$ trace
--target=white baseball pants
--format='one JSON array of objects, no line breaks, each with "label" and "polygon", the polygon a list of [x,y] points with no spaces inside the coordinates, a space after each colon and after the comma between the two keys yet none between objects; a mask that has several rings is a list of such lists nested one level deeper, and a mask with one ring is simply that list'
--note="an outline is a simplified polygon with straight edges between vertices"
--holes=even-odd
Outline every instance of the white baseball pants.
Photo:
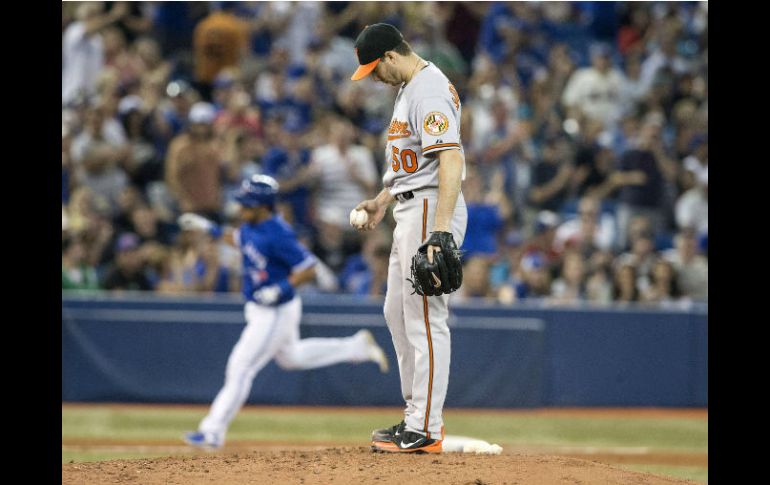
[{"label": "white baseball pants", "polygon": [[201,422],[198,428],[200,432],[213,434],[219,437],[223,443],[229,425],[248,397],[256,374],[273,358],[280,367],[287,370],[298,370],[318,368],[344,362],[357,363],[369,360],[367,343],[365,337],[353,336],[345,338],[313,338],[299,340],[299,326],[302,310],[301,298],[296,297],[290,301],[275,307],[259,305],[248,301],[244,310],[247,323],[238,341],[232,350],[227,363],[224,385],[215,398],[208,414]]},{"label": "white baseball pants", "polygon": [[[415,192],[415,198],[397,203],[393,211],[396,224],[389,264],[388,280],[384,306],[384,314],[391,334],[398,360],[402,393],[406,403],[405,418],[407,430],[420,432],[428,436],[441,437],[443,422],[442,412],[448,384],[451,346],[450,333],[447,323],[449,295],[431,296],[421,296],[415,293],[406,278],[411,278],[411,260],[420,246],[429,236],[433,226],[438,193],[436,189],[426,189]],[[451,223],[451,231],[458,248],[462,245],[466,231],[467,221],[467,210],[464,199],[460,192]]]}]

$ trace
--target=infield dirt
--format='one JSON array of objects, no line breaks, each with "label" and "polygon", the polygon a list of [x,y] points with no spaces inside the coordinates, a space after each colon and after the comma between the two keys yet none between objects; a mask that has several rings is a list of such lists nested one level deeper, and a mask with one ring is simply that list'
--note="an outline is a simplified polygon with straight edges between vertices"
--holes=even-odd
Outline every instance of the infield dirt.
[{"label": "infield dirt", "polygon": [[223,452],[190,456],[64,464],[62,468],[62,485],[140,484],[145,485],[206,485],[285,484],[316,485],[343,484],[370,485],[415,483],[429,483],[451,485],[559,485],[565,484],[646,485],[696,484],[696,482],[621,469],[601,462],[561,456],[535,455],[509,453],[493,456],[447,453],[440,455],[397,455],[373,453],[367,447],[336,447],[319,450],[256,451],[231,453]]}]

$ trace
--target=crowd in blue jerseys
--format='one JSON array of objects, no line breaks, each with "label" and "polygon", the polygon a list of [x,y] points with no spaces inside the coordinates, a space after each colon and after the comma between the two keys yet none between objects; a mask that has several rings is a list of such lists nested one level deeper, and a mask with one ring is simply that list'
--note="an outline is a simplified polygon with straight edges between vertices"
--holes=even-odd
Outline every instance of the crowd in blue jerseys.
[{"label": "crowd in blue jerseys", "polygon": [[373,232],[359,233],[349,226],[348,213],[358,202],[379,192],[382,172],[389,164],[383,147],[396,89],[368,80],[354,83],[348,79],[358,64],[352,42],[365,25],[383,21],[397,25],[416,53],[439,66],[453,81],[462,101],[462,136],[467,168],[463,191],[468,207],[468,232],[463,245],[465,282],[452,299],[490,298],[506,304],[526,300],[555,304],[646,303],[681,306],[708,299],[708,11],[706,2],[66,2],[62,4],[62,289],[146,290],[167,293],[240,291],[240,253],[208,235],[178,229],[178,215],[191,211],[223,224],[237,224],[238,207],[233,198],[241,180],[259,172],[275,177],[282,185],[276,210],[292,225],[298,237],[319,259],[316,281],[301,291],[384,295],[393,223],[390,215]]}]

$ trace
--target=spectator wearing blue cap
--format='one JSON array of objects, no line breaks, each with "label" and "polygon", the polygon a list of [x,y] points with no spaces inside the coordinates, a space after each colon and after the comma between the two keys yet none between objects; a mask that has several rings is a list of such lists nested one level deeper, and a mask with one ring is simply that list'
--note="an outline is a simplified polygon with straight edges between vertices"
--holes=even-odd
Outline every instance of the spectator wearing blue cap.
[{"label": "spectator wearing blue cap", "polygon": [[544,259],[540,254],[534,253],[530,253],[523,257],[516,272],[510,280],[498,290],[498,299],[503,303],[511,303],[525,299],[537,299],[549,296],[551,289],[551,276]]}]

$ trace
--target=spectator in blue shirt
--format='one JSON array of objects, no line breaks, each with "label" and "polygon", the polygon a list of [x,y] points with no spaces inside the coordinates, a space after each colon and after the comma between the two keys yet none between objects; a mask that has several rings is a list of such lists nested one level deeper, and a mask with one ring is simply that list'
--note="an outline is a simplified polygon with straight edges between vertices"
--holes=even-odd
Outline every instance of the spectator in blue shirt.
[{"label": "spectator in blue shirt", "polygon": [[495,178],[499,189],[488,191],[479,173],[473,167],[466,167],[466,178],[463,192],[465,196],[468,213],[468,226],[474,229],[466,234],[462,248],[464,252],[463,258],[468,259],[473,256],[494,257],[498,251],[498,245],[497,241],[498,235],[504,224],[506,218],[510,211],[500,186],[500,177]]},{"label": "spectator in blue shirt", "polygon": [[391,249],[388,238],[380,231],[369,236],[364,243],[362,252],[348,257],[340,275],[340,285],[346,292],[357,295],[384,295],[387,285],[387,275]]},{"label": "spectator in blue shirt", "polygon": [[307,227],[311,225],[309,206],[310,188],[309,190],[310,174],[308,168],[310,160],[310,150],[304,145],[303,138],[304,131],[302,123],[288,121],[282,125],[275,140],[277,143],[268,149],[262,160],[262,170],[264,174],[269,175],[276,179],[279,184],[279,204],[285,205],[287,210],[282,211],[286,219],[293,224]]}]

